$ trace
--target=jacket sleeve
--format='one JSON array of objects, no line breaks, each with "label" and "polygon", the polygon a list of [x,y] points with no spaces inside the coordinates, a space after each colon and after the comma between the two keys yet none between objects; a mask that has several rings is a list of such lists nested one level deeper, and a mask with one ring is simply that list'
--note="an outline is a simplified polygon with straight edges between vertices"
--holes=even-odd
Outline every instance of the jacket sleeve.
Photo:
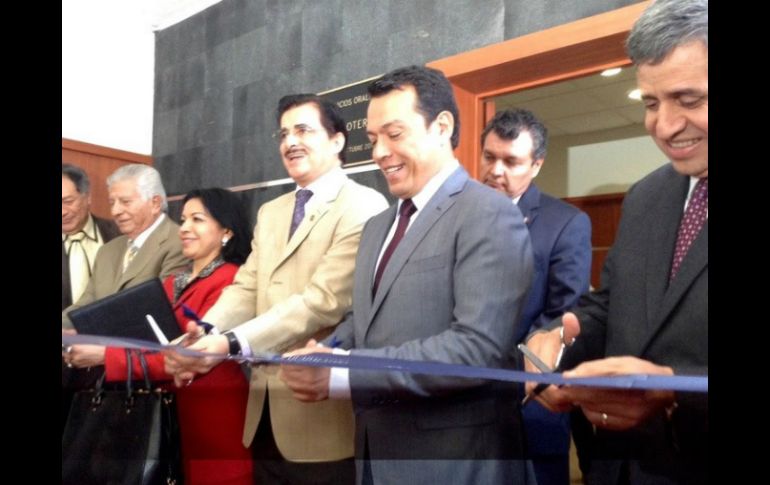
[{"label": "jacket sleeve", "polygon": [[589,287],[591,267],[591,221],[584,212],[578,212],[567,223],[563,228],[554,245],[549,258],[546,300],[541,314],[534,320],[531,330],[540,329],[576,305],[581,295],[588,291]]},{"label": "jacket sleeve", "polygon": [[[320,330],[337,325],[351,306],[354,267],[363,225],[373,215],[385,209],[387,204],[384,198],[376,192],[367,190],[358,195],[359,200],[345,208],[343,216],[337,222],[330,247],[326,250],[312,275],[300,293],[295,293],[277,302],[268,310],[255,318],[257,269],[258,248],[254,247],[245,268],[239,271],[232,289],[228,288],[212,311],[211,321],[216,323],[222,307],[236,306],[248,307],[241,316],[251,317],[240,320],[243,324],[238,327],[238,332],[247,339],[253,352],[264,351],[281,352],[298,343],[302,343]],[[255,241],[259,229],[255,228]]]}]

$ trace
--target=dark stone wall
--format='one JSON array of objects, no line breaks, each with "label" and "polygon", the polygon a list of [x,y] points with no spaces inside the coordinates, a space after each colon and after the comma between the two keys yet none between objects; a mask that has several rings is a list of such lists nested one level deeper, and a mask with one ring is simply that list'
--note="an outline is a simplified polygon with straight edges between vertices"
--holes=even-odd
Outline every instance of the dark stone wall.
[{"label": "dark stone wall", "polygon": [[[288,93],[325,91],[374,76],[401,66],[424,63],[635,3],[631,0],[226,0],[156,34],[156,50],[153,155],[169,194],[180,194],[198,186],[233,186],[287,177],[271,134],[276,128],[274,112],[278,99]],[[243,197],[254,215],[259,204],[293,188],[288,185],[244,192]],[[387,193],[386,185],[378,172],[366,172],[352,178]],[[177,204],[172,203],[172,216],[178,212]]]}]

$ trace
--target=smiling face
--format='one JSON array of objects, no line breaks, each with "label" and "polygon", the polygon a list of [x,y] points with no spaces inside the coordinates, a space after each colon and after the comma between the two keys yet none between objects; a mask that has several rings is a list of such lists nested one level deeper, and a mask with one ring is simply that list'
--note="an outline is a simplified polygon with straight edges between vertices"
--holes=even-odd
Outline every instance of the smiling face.
[{"label": "smiling face", "polygon": [[77,189],[73,181],[68,176],[62,176],[62,234],[73,234],[81,230],[86,223],[90,208],[90,194],[81,194]]},{"label": "smiling face", "polygon": [[543,160],[533,160],[533,140],[531,134],[527,131],[520,131],[518,136],[512,140],[506,140],[499,137],[494,130],[486,134],[482,151],[481,180],[487,185],[512,199],[524,193],[531,183],[532,179],[539,173]]},{"label": "smiling face", "polygon": [[284,165],[290,177],[301,187],[305,187],[333,168],[340,165],[339,154],[344,144],[344,135],[340,132],[330,137],[321,122],[319,109],[314,103],[307,103],[289,109],[281,115],[279,137],[281,154]]},{"label": "smiling face", "polygon": [[108,189],[109,204],[113,218],[122,234],[134,239],[154,223],[161,213],[161,198],[156,195],[147,200],[143,199],[138,190],[136,178],[127,178],[112,183]]},{"label": "smiling face", "polygon": [[657,64],[642,64],[638,66],[637,75],[638,84],[645,104],[645,126],[657,145],[671,161],[675,170],[684,175],[702,177],[708,176],[708,49],[701,41],[693,41],[675,48],[663,61]]},{"label": "smiling face", "polygon": [[401,199],[410,198],[419,193],[430,179],[448,162],[453,159],[450,139],[454,125],[452,115],[447,111],[440,112],[436,119],[427,126],[425,118],[416,110],[417,96],[415,89],[410,85],[402,89],[395,89],[381,96],[372,98],[368,107],[367,122],[367,134],[372,144],[372,156],[386,178],[390,193]]},{"label": "smiling face", "polygon": [[194,198],[187,201],[184,205],[180,221],[179,235],[182,243],[182,251],[184,256],[200,264],[201,268],[216,258],[221,252],[223,238],[232,236],[232,232],[228,229],[223,228],[205,207],[199,198]]}]

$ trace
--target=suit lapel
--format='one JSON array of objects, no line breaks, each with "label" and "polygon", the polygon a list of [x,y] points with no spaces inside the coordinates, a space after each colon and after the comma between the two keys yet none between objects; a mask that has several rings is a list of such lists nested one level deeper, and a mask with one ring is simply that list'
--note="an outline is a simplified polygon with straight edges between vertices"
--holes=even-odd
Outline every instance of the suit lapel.
[{"label": "suit lapel", "polygon": [[689,249],[676,276],[669,286],[658,306],[655,318],[651,322],[651,328],[647,338],[642,348],[643,353],[671,313],[689,288],[708,265],[708,220],[703,227]]},{"label": "suit lapel", "polygon": [[369,319],[370,324],[384,299],[399,274],[417,247],[432,227],[440,218],[455,202],[453,196],[462,191],[468,179],[467,171],[459,167],[444,183],[420,212],[393,253],[382,275],[378,289],[373,302]]},{"label": "suit lapel", "polygon": [[[372,295],[374,276],[379,256],[382,251],[388,233],[395,220],[397,211],[398,204],[393,204],[384,215],[372,221],[367,228],[373,242],[371,246],[373,250],[366,250],[362,252],[360,264],[363,272],[365,270],[366,293],[365,297],[368,304],[372,304]],[[359,263],[357,261],[357,268]]]},{"label": "suit lapel", "polygon": [[[125,284],[130,281],[139,274],[154,256],[159,247],[168,239],[168,227],[170,219],[167,214],[160,224],[150,235],[124,272],[120,273],[117,286],[118,290],[122,289]],[[119,264],[122,269],[123,259],[121,258]],[[124,257],[125,253],[124,251],[121,256]]]},{"label": "suit lapel", "polygon": [[689,186],[689,177],[676,176],[664,189],[664,193],[675,194],[669,197],[662,196],[660,199],[663,206],[660,211],[651,211],[655,214],[661,214],[661,220],[649,221],[652,228],[647,251],[648,264],[646,277],[647,285],[647,327],[640,345],[640,356],[656,335],[685,292],[707,265],[708,261],[708,221],[704,226],[689,250],[675,279],[669,284],[669,274],[675,248],[679,224],[683,216],[683,209]]},{"label": "suit lapel", "polygon": [[531,226],[538,214],[540,202],[540,191],[533,183],[530,186],[521,197],[517,205],[523,216],[525,224],[529,227]]},{"label": "suit lapel", "polygon": [[197,281],[191,285],[184,288],[178,300],[172,304],[172,308],[175,313],[179,308],[180,308],[182,304],[186,304],[192,297],[196,293],[197,289]]},{"label": "suit lapel", "polygon": [[[285,261],[289,258],[308,236],[313,229],[330,209],[344,188],[347,184],[347,182],[341,186],[339,191],[333,195],[330,199],[317,204],[310,211],[306,213],[304,218],[287,244],[279,259],[276,263],[274,270],[278,268]],[[290,221],[294,208],[294,198],[288,198],[289,202],[288,207],[284,207],[285,216],[281,217],[282,221],[280,228],[286,230],[279,230],[276,234],[288,236]]]}]

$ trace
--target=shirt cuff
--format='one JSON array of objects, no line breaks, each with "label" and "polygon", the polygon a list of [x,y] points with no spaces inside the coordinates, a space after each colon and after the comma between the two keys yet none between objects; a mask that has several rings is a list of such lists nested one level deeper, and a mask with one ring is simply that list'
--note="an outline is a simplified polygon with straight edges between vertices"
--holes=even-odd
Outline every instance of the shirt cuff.
[{"label": "shirt cuff", "polygon": [[245,337],[238,332],[237,328],[229,330],[229,333],[234,334],[238,341],[240,345],[241,349],[241,355],[244,357],[252,357],[253,353],[248,341]]},{"label": "shirt cuff", "polygon": [[[351,393],[349,381],[349,368],[334,367],[330,369],[329,390],[329,399],[351,399]],[[349,355],[351,351],[335,348],[331,352],[336,355]]]}]

